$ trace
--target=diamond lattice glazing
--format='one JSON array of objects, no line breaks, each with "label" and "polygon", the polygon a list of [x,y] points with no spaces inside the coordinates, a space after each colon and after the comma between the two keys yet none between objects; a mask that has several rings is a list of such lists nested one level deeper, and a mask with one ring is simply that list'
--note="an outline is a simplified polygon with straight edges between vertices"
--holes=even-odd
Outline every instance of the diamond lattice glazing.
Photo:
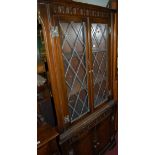
[{"label": "diamond lattice glazing", "polygon": [[94,105],[95,107],[101,104],[102,102],[103,104],[106,99],[107,101],[107,78],[108,80],[107,73],[107,39],[107,25],[105,24],[92,24],[91,29],[92,44],[93,62],[94,80]]},{"label": "diamond lattice glazing", "polygon": [[71,122],[75,121],[81,117],[89,111],[88,98],[87,78],[86,63],[86,55],[85,34],[85,23],[83,22],[79,23],[75,22],[59,22],[61,38],[62,48],[62,52],[64,64],[65,75],[66,87],[67,85],[68,99],[69,113]]}]

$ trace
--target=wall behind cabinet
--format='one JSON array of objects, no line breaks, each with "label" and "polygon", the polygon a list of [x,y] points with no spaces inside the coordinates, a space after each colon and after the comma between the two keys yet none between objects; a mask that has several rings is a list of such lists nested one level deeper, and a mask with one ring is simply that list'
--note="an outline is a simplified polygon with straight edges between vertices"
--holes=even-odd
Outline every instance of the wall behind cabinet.
[{"label": "wall behind cabinet", "polygon": [[110,0],[73,0],[73,1],[85,3],[96,5],[104,7],[106,7],[109,1]]}]

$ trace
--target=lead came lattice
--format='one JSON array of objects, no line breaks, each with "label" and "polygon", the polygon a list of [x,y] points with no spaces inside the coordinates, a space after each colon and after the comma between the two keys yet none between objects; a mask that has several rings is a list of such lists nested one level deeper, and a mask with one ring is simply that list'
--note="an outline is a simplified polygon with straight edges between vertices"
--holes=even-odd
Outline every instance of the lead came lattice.
[{"label": "lead came lattice", "polygon": [[60,35],[62,47],[62,52],[64,64],[65,75],[66,87],[67,85],[68,99],[69,113],[71,122],[72,122],[78,119],[84,115],[89,111],[88,98],[87,78],[86,63],[86,55],[85,34],[85,22],[78,23],[76,22],[59,22],[60,30],[61,30]]},{"label": "lead came lattice", "polygon": [[92,43],[93,61],[94,79],[94,105],[95,107],[99,105],[105,101],[107,100],[107,82],[108,78],[107,69],[107,46],[108,42],[107,41],[108,35],[107,31],[108,29],[107,24],[97,24],[95,23],[91,25],[91,31]]}]

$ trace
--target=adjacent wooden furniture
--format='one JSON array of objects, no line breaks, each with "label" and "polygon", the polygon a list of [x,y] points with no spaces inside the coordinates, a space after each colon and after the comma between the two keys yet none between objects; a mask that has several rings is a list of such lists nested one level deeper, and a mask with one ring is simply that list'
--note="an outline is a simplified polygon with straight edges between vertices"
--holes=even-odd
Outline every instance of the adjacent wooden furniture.
[{"label": "adjacent wooden furniture", "polygon": [[42,35],[42,27],[38,22],[37,25],[37,51],[38,49],[37,54],[37,154],[40,155],[59,155],[60,153],[58,147],[58,145],[57,138],[59,134],[54,127],[56,124],[56,120],[53,118],[55,117],[54,113],[54,109],[52,97],[52,93],[50,87],[49,89],[50,80],[48,74],[48,67],[46,63],[46,56],[44,44],[44,39]]},{"label": "adjacent wooden furniture", "polygon": [[38,143],[37,147],[38,149],[37,154],[40,155],[58,155],[60,154],[57,143],[56,139],[59,134],[58,133],[54,127],[53,129],[50,125],[46,124],[42,126],[43,127],[38,128],[37,137],[37,145]]},{"label": "adjacent wooden furniture", "polygon": [[115,17],[116,11],[114,10],[92,5],[75,2],[58,0],[60,1],[45,2],[43,1],[38,3],[38,19],[42,26],[48,64],[52,93],[54,100],[57,122],[57,128],[59,135],[58,140],[61,154],[78,155],[87,155],[102,154],[114,144],[115,140],[115,105],[113,84],[114,72],[114,53],[115,43],[114,45],[115,37]]}]

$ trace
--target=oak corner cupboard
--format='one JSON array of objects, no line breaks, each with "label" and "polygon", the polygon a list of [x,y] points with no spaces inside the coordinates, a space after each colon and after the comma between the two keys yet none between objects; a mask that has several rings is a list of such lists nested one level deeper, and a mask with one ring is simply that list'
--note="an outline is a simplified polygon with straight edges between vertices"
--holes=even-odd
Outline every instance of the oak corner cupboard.
[{"label": "oak corner cupboard", "polygon": [[114,70],[113,63],[114,63],[113,56],[114,50],[115,30],[114,26],[115,22],[115,10],[88,4],[70,1],[62,1],[42,1],[38,2],[38,19],[42,26],[48,65],[50,81],[56,114],[57,127],[59,134],[58,143],[61,154],[78,155],[86,155],[103,154],[107,149],[111,147],[115,140],[115,104],[113,96],[113,74]]}]

